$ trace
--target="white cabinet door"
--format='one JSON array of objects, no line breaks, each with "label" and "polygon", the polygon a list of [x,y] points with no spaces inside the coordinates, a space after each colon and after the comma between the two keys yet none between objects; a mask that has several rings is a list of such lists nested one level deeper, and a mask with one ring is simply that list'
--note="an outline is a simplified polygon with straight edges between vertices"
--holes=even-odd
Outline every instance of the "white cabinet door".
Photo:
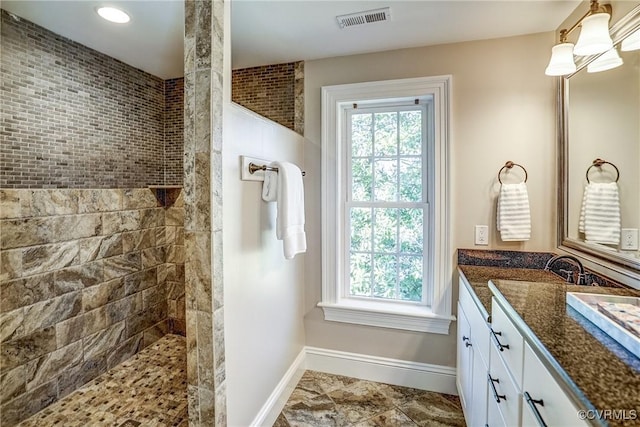
[{"label": "white cabinet door", "polygon": [[[580,419],[577,410],[571,401],[532,350],[529,344],[525,344],[524,359],[523,400],[523,406],[529,410],[528,418],[523,418],[523,425],[532,426],[542,426],[542,425],[563,427],[586,426],[586,421]],[[536,420],[535,411],[539,413],[540,421]],[[529,395],[531,402],[526,401]]]},{"label": "white cabinet door", "polygon": [[473,354],[470,342],[471,331],[470,326],[462,306],[458,302],[457,329],[458,344],[457,347],[457,386],[462,406],[468,421],[470,416],[471,410],[470,406],[472,398],[472,382],[473,376],[472,367],[473,369],[472,360]]},{"label": "white cabinet door", "polygon": [[[473,373],[472,396],[473,401],[470,406],[471,406],[470,420],[469,425],[472,426],[479,426],[484,427],[487,423],[488,384],[487,379],[488,369],[477,348],[475,348],[473,352]],[[475,347],[477,343],[475,331],[474,329],[473,341],[472,346]]]}]

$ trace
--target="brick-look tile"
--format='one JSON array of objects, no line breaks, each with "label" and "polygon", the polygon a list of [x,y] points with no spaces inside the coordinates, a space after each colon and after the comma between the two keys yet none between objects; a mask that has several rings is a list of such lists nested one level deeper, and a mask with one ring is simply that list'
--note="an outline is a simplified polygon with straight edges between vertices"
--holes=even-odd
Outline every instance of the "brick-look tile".
[{"label": "brick-look tile", "polygon": [[[153,184],[182,185],[183,78],[163,80],[49,31],[24,19],[15,19],[3,9],[1,16],[2,83],[0,93],[3,100],[0,127],[4,141],[0,148],[0,188],[80,188],[84,189],[142,187]],[[35,198],[33,208],[41,212],[53,203],[66,208],[68,214],[77,213],[79,202],[77,193],[69,200],[62,200],[53,192],[40,192],[34,195],[54,196],[41,206],[41,199]],[[81,212],[91,212],[93,204],[103,201],[91,198],[89,204],[83,199],[80,203]],[[14,215],[12,210],[3,215]]]}]

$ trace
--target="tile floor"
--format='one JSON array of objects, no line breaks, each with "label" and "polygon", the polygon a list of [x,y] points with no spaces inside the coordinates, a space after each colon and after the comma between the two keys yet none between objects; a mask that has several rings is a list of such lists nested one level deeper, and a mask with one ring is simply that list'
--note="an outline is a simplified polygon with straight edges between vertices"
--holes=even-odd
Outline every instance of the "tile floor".
[{"label": "tile floor", "polygon": [[386,426],[464,427],[465,423],[458,397],[415,389],[355,379],[312,371],[306,371],[273,427],[355,426],[360,427]]},{"label": "tile floor", "polygon": [[177,335],[167,335],[162,338],[133,357],[126,361],[19,424],[18,427],[108,427],[127,427],[150,426],[156,427],[175,426],[186,427],[188,423],[187,408],[186,364],[186,351],[185,338]]},{"label": "tile floor", "polygon": [[[186,359],[185,338],[174,335],[167,335],[140,353],[21,423],[18,427],[141,427],[145,426],[160,427],[171,426],[184,427],[188,425],[186,382]],[[306,371],[273,427],[322,427],[326,426],[387,427],[397,426],[460,427],[465,426],[459,399],[454,396],[311,371]]]}]

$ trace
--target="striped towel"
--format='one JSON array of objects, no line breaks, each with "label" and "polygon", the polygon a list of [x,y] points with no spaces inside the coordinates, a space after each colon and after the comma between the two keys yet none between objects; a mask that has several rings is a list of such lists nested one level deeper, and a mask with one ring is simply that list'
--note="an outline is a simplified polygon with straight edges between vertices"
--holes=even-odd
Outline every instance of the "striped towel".
[{"label": "striped towel", "polygon": [[585,241],[604,244],[614,245],[618,245],[620,241],[621,227],[621,219],[618,187],[616,182],[608,183],[588,183],[585,187],[579,221],[579,231],[585,235]]},{"label": "striped towel", "polygon": [[500,232],[502,241],[525,241],[530,239],[531,231],[531,224],[529,200],[525,182],[516,184],[502,184],[500,190],[497,209],[497,228]]}]

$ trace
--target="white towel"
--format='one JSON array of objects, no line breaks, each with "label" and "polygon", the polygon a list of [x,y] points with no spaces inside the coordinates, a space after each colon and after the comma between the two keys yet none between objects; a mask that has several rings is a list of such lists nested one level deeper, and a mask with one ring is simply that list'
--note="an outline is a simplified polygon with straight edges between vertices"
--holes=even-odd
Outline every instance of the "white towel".
[{"label": "white towel", "polygon": [[262,199],[266,202],[272,202],[277,200],[277,191],[278,177],[277,172],[273,171],[264,171],[264,180],[262,190]]},{"label": "white towel", "polygon": [[286,162],[274,162],[269,165],[278,168],[278,173],[272,171],[273,175],[267,181],[267,172],[263,186],[263,199],[270,202],[274,194],[277,205],[276,236],[279,240],[283,240],[284,255],[286,259],[293,259],[296,254],[306,252],[306,235],[304,229],[305,222],[304,203],[304,191],[301,171],[296,165]]},{"label": "white towel", "polygon": [[524,182],[516,184],[502,184],[500,190],[497,209],[497,228],[500,232],[502,241],[525,241],[530,239],[531,229],[531,223],[529,201],[526,184]]},{"label": "white towel", "polygon": [[585,187],[579,221],[579,231],[585,235],[585,241],[604,244],[614,245],[618,245],[620,241],[621,227],[621,219],[618,187],[616,182],[604,183],[594,183],[588,183]]}]

